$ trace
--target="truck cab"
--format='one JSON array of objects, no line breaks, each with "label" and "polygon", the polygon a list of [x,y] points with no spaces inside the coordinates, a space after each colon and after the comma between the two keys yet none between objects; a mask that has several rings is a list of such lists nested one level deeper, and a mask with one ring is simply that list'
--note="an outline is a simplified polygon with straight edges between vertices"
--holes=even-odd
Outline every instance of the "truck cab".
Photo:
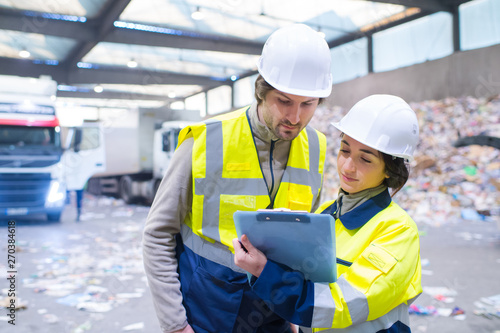
[{"label": "truck cab", "polygon": [[[177,140],[180,130],[185,126],[195,121],[187,120],[170,120],[178,117],[174,110],[163,108],[154,109],[144,108],[130,108],[128,109],[106,109],[101,112],[99,121],[104,128],[104,142],[106,158],[106,165],[105,170],[98,172],[89,180],[88,191],[93,194],[100,195],[110,195],[124,200],[126,204],[143,203],[148,204],[152,203],[158,187],[170,164],[171,159],[177,144]],[[189,110],[183,110],[184,116],[200,114]]]},{"label": "truck cab", "polygon": [[160,183],[168,168],[174,152],[178,144],[178,137],[181,130],[186,126],[192,123],[188,121],[168,121],[163,123],[161,128],[155,131],[153,147],[153,177],[155,180],[154,185],[153,198],[156,193]]},{"label": "truck cab", "polygon": [[[49,77],[30,78],[0,75],[0,218],[13,218],[22,216],[45,215],[49,221],[59,221],[65,205],[67,190],[82,189],[88,179],[97,170],[104,169],[104,154],[100,139],[103,133],[98,130],[85,128],[69,128],[68,147],[63,144],[62,131],[55,109],[55,97],[57,90],[57,83]],[[101,151],[96,156],[99,147]]]},{"label": "truck cab", "polygon": [[66,195],[66,187],[63,177],[63,169],[61,162],[63,151],[61,144],[61,129],[54,109],[55,94],[57,86],[56,82],[48,78],[31,80],[27,78],[0,76],[0,217],[22,216],[36,214],[45,214],[50,221],[59,221],[63,209]]}]

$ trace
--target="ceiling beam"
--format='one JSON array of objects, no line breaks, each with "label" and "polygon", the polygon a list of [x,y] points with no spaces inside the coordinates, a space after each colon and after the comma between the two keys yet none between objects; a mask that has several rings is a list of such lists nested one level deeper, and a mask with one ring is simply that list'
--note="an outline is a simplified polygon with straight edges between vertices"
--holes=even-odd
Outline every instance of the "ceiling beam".
[{"label": "ceiling beam", "polygon": [[113,22],[117,20],[122,12],[132,0],[110,0],[102,10],[102,14],[88,24],[92,23],[96,25],[96,38],[82,43],[71,52],[64,62],[63,66],[70,68],[75,67],[77,63],[81,61],[86,54],[92,50],[114,27]]},{"label": "ceiling beam", "polygon": [[170,98],[166,96],[162,95],[144,94],[140,93],[128,92],[113,91],[105,90],[100,93],[96,93],[95,91],[91,90],[87,92],[83,91],[61,91],[61,90],[57,92],[57,97],[74,98],[84,98],[107,99],[119,99],[142,100],[151,100],[158,101],[173,102],[182,99],[176,98]]},{"label": "ceiling beam", "polygon": [[264,43],[257,42],[236,38],[223,37],[211,35],[185,32],[179,30],[179,34],[167,34],[121,28],[117,28],[102,40],[106,42],[131,44],[162,47],[210,51],[228,52],[255,55],[260,55],[263,47]]},{"label": "ceiling beam", "polygon": [[426,11],[433,12],[437,12],[441,11],[452,12],[452,6],[445,5],[443,1],[435,0],[370,0],[370,2],[377,2],[390,4],[401,5],[408,7],[416,7]]},{"label": "ceiling beam", "polygon": [[76,40],[85,41],[95,40],[96,36],[95,29],[83,22],[72,22],[60,20],[54,20],[42,17],[43,16],[32,16],[24,15],[19,11],[12,11],[0,10],[0,29],[7,30],[39,34],[58,37],[76,39]]},{"label": "ceiling beam", "polygon": [[9,58],[0,58],[0,75],[14,75],[28,77],[38,77],[42,75],[47,75],[51,77],[60,84],[65,84],[69,85],[78,84],[136,84],[140,85],[155,84],[196,85],[207,87],[215,87],[226,84],[230,84],[230,81],[220,80],[213,78],[204,76],[167,72],[156,72],[143,70],[124,68],[75,69],[69,71],[62,67],[44,64],[37,64],[30,60]]},{"label": "ceiling beam", "polygon": [[42,75],[46,75],[50,76],[59,83],[67,83],[68,81],[67,71],[60,66],[49,65],[45,64],[35,64],[32,60],[24,59],[10,58],[0,57],[0,75],[10,75],[26,77],[38,77]]},{"label": "ceiling beam", "polygon": [[128,70],[121,67],[119,68],[82,69],[73,70],[68,74],[70,84],[89,84],[93,83],[108,84],[129,84],[144,85],[153,84],[194,85],[213,87],[221,85],[227,81],[216,80],[210,77],[169,72],[157,72],[142,70]]}]

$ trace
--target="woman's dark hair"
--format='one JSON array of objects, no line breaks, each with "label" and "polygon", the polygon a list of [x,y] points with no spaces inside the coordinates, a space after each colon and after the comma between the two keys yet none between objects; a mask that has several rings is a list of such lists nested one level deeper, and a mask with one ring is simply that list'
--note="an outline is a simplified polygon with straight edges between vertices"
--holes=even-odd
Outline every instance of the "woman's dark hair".
[{"label": "woman's dark hair", "polygon": [[[258,105],[261,105],[265,99],[268,92],[272,90],[277,90],[272,86],[259,74],[255,82],[255,90],[254,94],[255,98],[257,101]],[[322,104],[325,99],[326,98],[319,98],[319,100],[318,105]]]},{"label": "woman's dark hair", "polygon": [[385,171],[389,178],[385,178],[383,183],[388,187],[393,189],[391,194],[391,198],[404,186],[407,181],[409,177],[409,170],[407,164],[403,158],[395,157],[381,152],[385,165]]}]

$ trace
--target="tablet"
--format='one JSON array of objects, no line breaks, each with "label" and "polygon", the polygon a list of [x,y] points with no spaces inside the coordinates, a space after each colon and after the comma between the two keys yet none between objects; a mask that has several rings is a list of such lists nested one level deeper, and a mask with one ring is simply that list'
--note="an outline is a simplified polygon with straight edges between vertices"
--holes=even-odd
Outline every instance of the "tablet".
[{"label": "tablet", "polygon": [[314,214],[305,212],[268,210],[260,210],[256,211],[238,211],[234,213],[234,218],[237,234],[239,238],[245,233],[252,244],[261,251],[270,259],[276,262],[284,264],[291,268],[302,272],[306,278],[314,282],[336,282],[335,222],[331,214]]}]

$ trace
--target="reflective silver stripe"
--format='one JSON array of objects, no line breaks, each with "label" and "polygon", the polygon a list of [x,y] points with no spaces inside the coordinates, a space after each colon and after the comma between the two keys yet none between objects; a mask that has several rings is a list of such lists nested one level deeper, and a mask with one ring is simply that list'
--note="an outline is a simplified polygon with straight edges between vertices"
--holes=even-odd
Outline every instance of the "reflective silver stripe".
[{"label": "reflective silver stripe", "polygon": [[220,237],[218,225],[219,217],[219,195],[223,184],[221,182],[223,166],[223,150],[222,121],[213,120],[206,123],[206,169],[205,178],[199,179],[195,179],[195,191],[196,195],[204,195],[203,206],[202,233],[208,237],[220,242]]},{"label": "reflective silver stripe", "polygon": [[[408,305],[404,304],[401,304],[383,316],[371,321],[367,321],[359,324],[350,326],[343,329],[332,329],[322,330],[321,333],[333,332],[338,333],[356,333],[377,332],[381,330],[388,329],[392,326],[399,321],[406,325],[406,326],[410,327],[409,318]],[[311,332],[310,328],[300,328],[305,332]]]},{"label": "reflective silver stripe", "polygon": [[349,312],[353,324],[357,324],[366,321],[368,317],[369,311],[368,302],[365,294],[355,288],[346,280],[344,276],[340,276],[340,278],[336,281],[341,290],[349,310]]},{"label": "reflective silver stripe", "polygon": [[247,273],[245,271],[234,264],[234,256],[227,247],[217,242],[213,243],[209,242],[192,232],[190,228],[184,224],[181,224],[181,234],[184,246],[188,247],[191,250],[198,255],[204,258],[229,268],[236,272]]},{"label": "reflective silver stripe", "polygon": [[[308,135],[309,151],[309,158],[310,170],[318,171],[319,167],[320,153],[320,142],[318,137],[318,133],[314,129],[310,127],[306,127],[307,137]],[[319,176],[319,171],[318,174]]]},{"label": "reflective silver stripe", "polygon": [[207,174],[207,178],[195,179],[195,195],[204,195],[203,204],[203,220],[202,229],[203,235],[220,242],[219,228],[218,227],[219,219],[220,195],[224,194],[231,195],[263,195],[267,196],[268,192],[261,178],[252,179],[222,178],[217,179],[213,176]]},{"label": "reflective silver stripe", "polygon": [[223,162],[223,135],[222,122],[220,121],[213,120],[206,123],[206,129],[206,178],[209,175],[213,177],[222,178]]},{"label": "reflective silver stripe", "polygon": [[312,127],[306,127],[307,137],[308,135],[309,157],[309,166],[310,170],[303,169],[287,166],[282,179],[283,182],[294,183],[311,187],[312,194],[314,195],[313,202],[316,200],[321,184],[321,174],[319,173],[320,145],[317,132]]},{"label": "reflective silver stripe", "polygon": [[222,178],[223,162],[223,137],[222,122],[218,120],[209,120],[206,126],[206,171],[205,178],[199,178],[195,179],[195,194],[204,196],[203,210],[202,231],[203,235],[220,242],[219,225],[219,219],[220,195],[224,194],[231,195],[268,195],[268,191],[264,181],[260,178],[251,179],[247,178]]},{"label": "reflective silver stripe", "polygon": [[[335,310],[335,304],[330,289],[328,285],[315,283],[315,290],[314,306],[313,315],[313,319],[312,323],[313,327],[331,327]],[[361,292],[353,287],[345,280],[344,276],[340,276],[337,282],[348,308],[352,323],[355,324],[365,322],[369,313],[368,303],[365,295]],[[330,311],[330,315],[328,315],[327,311]]]},{"label": "reflective silver stripe", "polygon": [[335,308],[335,304],[331,292],[330,288],[328,283],[314,283],[314,305],[312,321],[313,325],[317,327],[331,327],[334,318]]}]

